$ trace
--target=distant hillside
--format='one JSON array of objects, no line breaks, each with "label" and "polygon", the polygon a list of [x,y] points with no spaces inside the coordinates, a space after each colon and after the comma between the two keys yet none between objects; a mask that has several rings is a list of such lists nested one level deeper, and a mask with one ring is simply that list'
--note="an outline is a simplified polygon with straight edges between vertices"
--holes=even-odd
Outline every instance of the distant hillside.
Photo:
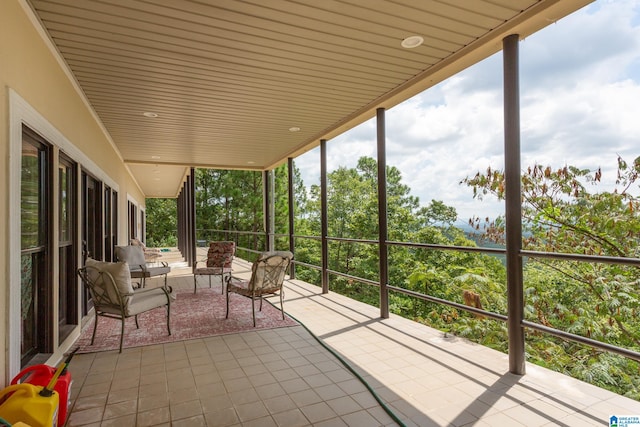
[{"label": "distant hillside", "polygon": [[462,230],[467,238],[475,242],[478,246],[490,248],[498,248],[503,249],[506,247],[504,246],[482,238],[482,232],[478,231],[473,228],[467,223],[460,223],[455,226]]}]

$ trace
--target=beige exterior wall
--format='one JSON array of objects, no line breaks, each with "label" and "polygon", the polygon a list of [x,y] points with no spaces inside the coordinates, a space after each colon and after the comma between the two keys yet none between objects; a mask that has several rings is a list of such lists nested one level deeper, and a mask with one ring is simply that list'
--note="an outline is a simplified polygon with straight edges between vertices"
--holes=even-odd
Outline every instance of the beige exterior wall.
[{"label": "beige exterior wall", "polygon": [[[10,220],[10,194],[17,189],[19,196],[19,187],[10,172],[20,158],[10,159],[10,148],[13,141],[10,130],[12,117],[16,117],[15,108],[11,107],[15,94],[54,129],[58,132],[64,142],[62,149],[71,152],[72,157],[83,166],[89,162],[94,169],[99,169],[117,189],[119,194],[118,218],[119,228],[119,244],[127,243],[127,198],[144,203],[144,196],[128,171],[118,153],[54,55],[32,21],[25,0],[1,0],[0,7],[0,152],[3,164],[0,168],[0,187],[2,196],[0,200],[0,232],[3,248],[0,258],[0,269],[2,276],[0,287],[3,296],[0,300],[0,338],[5,345],[5,351],[0,354],[0,385],[5,385],[14,373],[9,368],[9,344],[11,337],[9,331],[9,291],[11,282],[16,278],[15,265],[11,260],[11,253],[19,253],[19,238],[17,245],[8,238],[13,230],[20,230],[19,220]],[[55,364],[64,348],[60,348],[51,360]],[[57,227],[54,222],[54,233],[57,237]]]}]

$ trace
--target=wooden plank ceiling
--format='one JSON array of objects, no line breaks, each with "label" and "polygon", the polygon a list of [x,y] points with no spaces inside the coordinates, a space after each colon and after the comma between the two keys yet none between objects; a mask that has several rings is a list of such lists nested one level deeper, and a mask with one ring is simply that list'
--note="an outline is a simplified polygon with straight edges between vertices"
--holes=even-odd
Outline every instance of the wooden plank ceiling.
[{"label": "wooden plank ceiling", "polygon": [[[267,170],[316,146],[321,138],[329,139],[374,116],[376,107],[390,108],[499,50],[503,36],[514,33],[526,36],[582,7],[589,0],[321,0],[29,0],[32,8],[142,188],[148,197],[175,197],[183,179],[186,166]],[[423,37],[425,43],[409,50],[400,46],[403,39],[416,35]],[[153,113],[158,117],[146,117],[143,113]]]}]

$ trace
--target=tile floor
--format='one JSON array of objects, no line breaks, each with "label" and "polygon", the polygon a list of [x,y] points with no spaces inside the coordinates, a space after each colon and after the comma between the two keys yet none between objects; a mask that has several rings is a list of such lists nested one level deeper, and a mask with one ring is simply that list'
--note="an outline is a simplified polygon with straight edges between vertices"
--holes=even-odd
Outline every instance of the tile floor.
[{"label": "tile floor", "polygon": [[[294,280],[286,283],[285,310],[305,325],[215,337],[113,352],[76,355],[69,366],[73,377],[72,406],[66,426],[361,426],[365,427],[398,425],[357,377],[363,378],[403,425],[411,426],[607,426],[609,415],[640,415],[640,403],[533,365],[528,365],[525,376],[509,375],[506,355],[439,332],[393,315],[387,320],[380,319],[378,309],[332,293],[322,295],[319,288]],[[174,268],[170,281],[173,287],[193,287],[188,269]],[[355,369],[356,376],[306,330],[310,330]]]}]

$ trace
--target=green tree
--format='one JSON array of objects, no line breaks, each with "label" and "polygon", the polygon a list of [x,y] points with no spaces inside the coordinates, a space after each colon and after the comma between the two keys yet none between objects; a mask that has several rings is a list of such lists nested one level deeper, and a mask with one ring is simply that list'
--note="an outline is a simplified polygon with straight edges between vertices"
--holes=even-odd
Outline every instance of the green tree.
[{"label": "green tree", "polygon": [[[439,251],[410,248],[398,245],[389,247],[389,279],[391,284],[440,297],[454,296],[453,301],[462,302],[464,289],[474,289],[469,280],[451,288],[451,281],[459,276],[480,277],[481,273],[471,276],[469,272],[485,269],[491,286],[504,288],[504,269],[501,263],[493,258],[457,252]],[[328,232],[330,237],[378,241],[377,163],[373,158],[362,157],[355,168],[340,167],[327,175]],[[463,231],[452,226],[457,218],[456,210],[433,199],[428,206],[422,207],[417,197],[412,196],[410,188],[402,183],[402,175],[397,168],[387,166],[387,212],[389,241],[430,243],[444,245],[473,246],[474,242],[464,237]],[[330,243],[329,254],[329,269],[375,281],[379,281],[379,245],[348,242],[339,240]],[[451,330],[450,326],[443,324],[441,318],[452,320],[459,315],[456,310],[450,310],[406,296],[392,294],[390,301],[392,310],[413,319],[431,324],[428,318],[437,318],[438,326]],[[337,277],[332,279],[330,289],[376,306],[379,299],[378,288],[352,280]],[[317,185],[311,187],[307,220],[307,230],[319,236],[320,224],[320,189]],[[304,262],[319,265],[321,261],[319,248],[304,253]],[[298,277],[313,283],[312,273],[302,272]],[[489,289],[481,289],[476,285],[476,291],[489,300]],[[503,297],[501,302],[494,304],[504,311]],[[296,259],[301,259],[296,243]]]},{"label": "green tree", "polygon": [[[289,203],[288,184],[289,178],[287,165],[282,165],[274,170],[275,186],[274,196],[275,198],[275,228],[274,230],[276,234],[285,234],[289,232]],[[299,232],[299,228],[303,226],[301,221],[296,218],[304,217],[307,204],[307,193],[301,175],[300,171],[294,164],[293,171],[293,197],[294,225],[297,235]],[[280,238],[276,240],[276,249],[289,249],[288,239]]]},{"label": "green tree", "polygon": [[432,200],[429,205],[420,209],[420,215],[427,220],[427,225],[452,225],[458,218],[455,208],[445,205],[442,201]]},{"label": "green tree", "polygon": [[258,233],[263,231],[262,196],[262,173],[254,171],[203,169],[196,169],[196,178],[195,182],[196,192],[195,196],[197,240],[206,241],[228,239],[232,240],[237,239],[238,245],[252,249],[262,249],[263,236],[252,234],[237,236],[221,230],[238,230]]},{"label": "green tree", "polygon": [[[255,171],[203,169],[196,169],[196,227],[198,231],[197,239],[206,241],[224,239],[236,240],[238,246],[262,251],[265,247],[265,228],[263,210],[263,172]],[[287,192],[288,182],[287,166],[283,165],[274,170],[275,184],[275,233],[288,233],[288,214],[289,204]],[[294,188],[296,192],[295,204],[300,205],[306,198],[299,170],[294,167]],[[277,248],[281,249],[288,248],[288,242],[277,242]],[[218,230],[252,232],[252,234],[235,234]],[[251,254],[244,254],[251,258]]]},{"label": "green tree", "polygon": [[146,218],[147,222],[146,231],[147,245],[151,247],[173,247],[177,246],[177,206],[176,199],[160,198],[148,198],[146,201]]},{"label": "green tree", "polygon": [[[640,200],[634,195],[640,170],[640,158],[630,165],[619,157],[616,186],[613,190],[595,192],[602,176],[600,169],[594,172],[570,166],[554,169],[548,166],[535,165],[527,169],[522,176],[523,247],[527,250],[637,258],[639,254],[636,238],[640,229],[638,214]],[[638,322],[640,299],[638,292],[640,276],[637,268],[613,263],[594,263],[529,257],[525,265],[525,312],[528,319],[544,325],[634,350],[640,350],[640,326]],[[637,397],[637,391],[632,384],[637,381],[637,365],[632,383],[611,372],[620,372],[632,362],[573,343],[554,340],[534,333],[528,343],[530,356],[535,362],[560,370],[571,370],[576,376],[604,387],[620,390]],[[504,199],[504,173],[490,169],[462,181],[473,188],[476,197],[481,198],[490,195],[499,199]],[[472,222],[492,240],[499,243],[504,241],[504,217],[484,223],[475,217]]]}]

